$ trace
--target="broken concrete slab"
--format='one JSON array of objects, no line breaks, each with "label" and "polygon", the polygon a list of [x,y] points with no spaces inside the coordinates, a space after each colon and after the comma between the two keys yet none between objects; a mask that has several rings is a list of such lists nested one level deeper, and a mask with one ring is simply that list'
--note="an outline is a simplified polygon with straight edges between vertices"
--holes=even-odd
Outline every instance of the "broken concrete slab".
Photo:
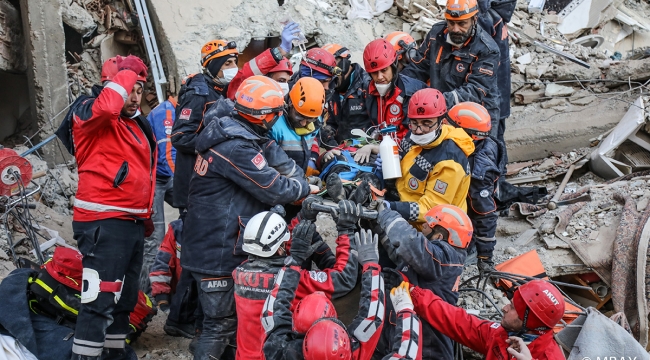
[{"label": "broken concrete slab", "polygon": [[548,101],[542,102],[540,106],[544,109],[554,108],[559,106],[563,106],[567,105],[565,99],[561,98],[555,98]]},{"label": "broken concrete slab", "polygon": [[97,26],[92,15],[75,1],[61,0],[61,14],[64,23],[71,27],[81,35],[86,35],[91,33]]},{"label": "broken concrete slab", "polygon": [[597,99],[595,95],[590,95],[588,96],[577,98],[571,98],[570,97],[569,102],[574,105],[583,106],[587,105],[591,103]]},{"label": "broken concrete slab", "polygon": [[526,65],[530,64],[532,62],[532,58],[531,53],[527,53],[517,58],[516,60],[519,64]]},{"label": "broken concrete slab", "polygon": [[522,90],[515,93],[515,102],[519,104],[529,104],[540,99],[543,95],[544,97],[544,90]]},{"label": "broken concrete slab", "polygon": [[14,6],[6,0],[0,0],[0,70],[16,73],[22,73],[27,69],[24,50],[24,39],[20,14]]},{"label": "broken concrete slab", "polygon": [[[645,81],[650,79],[650,62],[646,60],[629,60],[616,63],[612,63],[606,73],[606,77],[611,80],[622,80],[626,81],[630,80],[635,81]],[[609,84],[609,86],[618,86],[618,84]]]},{"label": "broken concrete slab", "polygon": [[575,91],[574,88],[557,84],[553,83],[551,83],[546,86],[545,92],[545,96],[548,97],[571,96]]}]

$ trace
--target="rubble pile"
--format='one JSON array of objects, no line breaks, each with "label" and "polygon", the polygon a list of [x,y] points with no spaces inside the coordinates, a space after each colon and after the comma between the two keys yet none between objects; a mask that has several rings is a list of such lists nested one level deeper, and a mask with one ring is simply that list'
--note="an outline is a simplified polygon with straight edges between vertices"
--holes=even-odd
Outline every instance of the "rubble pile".
[{"label": "rubble pile", "polygon": [[[63,22],[77,33],[79,44],[77,44],[79,52],[68,49],[66,54],[69,90],[71,100],[82,94],[91,95],[92,86],[100,83],[102,64],[108,59],[117,55],[125,56],[131,54],[136,55],[144,59],[147,58],[135,9],[130,0],[73,0],[62,2],[62,14]],[[144,100],[145,105],[153,109],[157,104],[154,86],[152,81],[148,81],[146,85]]]}]

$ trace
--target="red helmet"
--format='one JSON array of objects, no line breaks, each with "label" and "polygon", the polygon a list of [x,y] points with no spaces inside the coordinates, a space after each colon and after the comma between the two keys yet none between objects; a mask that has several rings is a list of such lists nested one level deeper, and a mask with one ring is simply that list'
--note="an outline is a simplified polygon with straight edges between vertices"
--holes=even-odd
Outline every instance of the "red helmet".
[{"label": "red helmet", "polygon": [[523,285],[522,285],[515,291],[512,302],[519,317],[523,322],[524,330],[532,330],[543,331],[551,329],[557,324],[564,315],[565,307],[565,302],[563,296],[555,286],[543,280],[533,280]]},{"label": "red helmet", "polygon": [[117,58],[118,57],[112,57],[105,61],[102,67],[101,74],[101,81],[102,83],[106,81],[111,81],[116,74],[118,73]]},{"label": "red helmet", "polygon": [[302,59],[301,64],[306,66],[314,70],[325,74],[329,76],[335,76],[337,71],[334,69],[338,69],[335,58],[332,54],[320,48],[313,48],[306,51],[306,56]]},{"label": "red helmet", "polygon": [[370,42],[364,49],[363,58],[365,69],[369,73],[375,72],[386,68],[394,64],[397,58],[396,52],[390,42],[384,39],[377,39]]},{"label": "red helmet", "polygon": [[336,318],[337,314],[333,305],[327,296],[322,292],[318,291],[308,295],[299,302],[293,314],[293,326],[295,331],[301,334],[305,334],[316,321],[322,318]]},{"label": "red helmet", "polygon": [[409,102],[408,109],[408,117],[412,119],[426,119],[437,118],[445,114],[447,111],[445,99],[443,95],[439,90],[431,88],[427,88],[416,91],[412,96]]},{"label": "red helmet", "polygon": [[475,140],[480,140],[488,137],[491,129],[491,119],[489,113],[482,105],[472,102],[462,102],[451,108],[448,114],[449,119],[454,122],[457,126],[462,128]]},{"label": "red helmet", "polygon": [[343,360],[348,360],[352,358],[351,351],[351,345],[348,333],[343,325],[336,319],[322,319],[314,324],[308,331],[305,336],[303,343],[303,355],[306,360],[328,360],[332,359]]},{"label": "red helmet", "polygon": [[290,61],[288,59],[284,58],[276,65],[276,66],[269,71],[268,70],[268,74],[276,72],[289,72],[291,76],[292,75],[293,75],[292,65]]},{"label": "red helmet", "polygon": [[436,225],[442,227],[448,231],[449,235],[447,240],[450,245],[460,248],[467,248],[472,238],[473,228],[471,221],[465,212],[461,209],[453,205],[443,204],[434,207],[427,212],[424,217],[427,224],[433,229]]}]

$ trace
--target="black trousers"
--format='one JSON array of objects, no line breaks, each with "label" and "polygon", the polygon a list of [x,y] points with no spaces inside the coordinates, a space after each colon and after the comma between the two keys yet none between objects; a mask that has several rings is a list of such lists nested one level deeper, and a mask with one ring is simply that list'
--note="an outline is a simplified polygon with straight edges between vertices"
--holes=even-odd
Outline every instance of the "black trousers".
[{"label": "black trousers", "polygon": [[[83,256],[82,262],[84,268],[81,306],[78,315],[73,346],[73,360],[116,359],[126,358],[125,339],[129,329],[129,316],[137,303],[140,273],[143,260],[144,226],[141,221],[110,219],[87,222],[73,222],[74,237]],[[97,291],[98,281],[111,282],[122,282],[121,289],[115,292]]]}]

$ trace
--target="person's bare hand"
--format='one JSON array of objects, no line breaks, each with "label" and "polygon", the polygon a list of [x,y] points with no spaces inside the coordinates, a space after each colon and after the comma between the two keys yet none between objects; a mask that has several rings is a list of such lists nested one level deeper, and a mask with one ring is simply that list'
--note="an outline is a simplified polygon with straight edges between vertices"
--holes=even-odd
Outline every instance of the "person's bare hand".
[{"label": "person's bare hand", "polygon": [[525,343],[522,338],[513,336],[512,336],[505,340],[510,345],[507,349],[508,353],[518,360],[531,360],[533,359],[529,349]]}]

